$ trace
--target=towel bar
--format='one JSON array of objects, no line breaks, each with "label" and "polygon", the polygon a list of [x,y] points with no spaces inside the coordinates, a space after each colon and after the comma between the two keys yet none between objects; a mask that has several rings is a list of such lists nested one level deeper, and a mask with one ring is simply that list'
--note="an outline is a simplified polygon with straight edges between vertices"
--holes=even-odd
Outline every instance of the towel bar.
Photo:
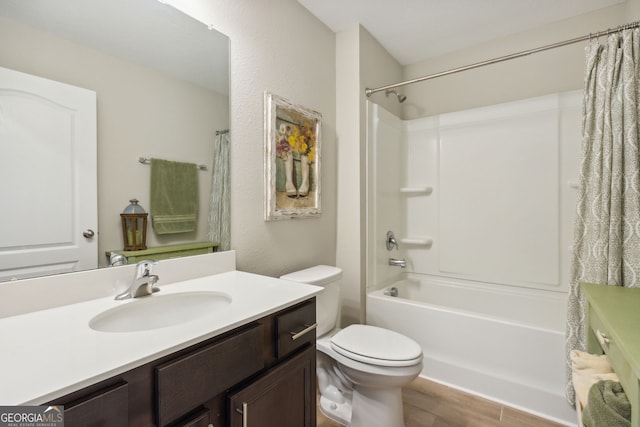
[{"label": "towel bar", "polygon": [[[143,164],[149,164],[151,163],[151,159],[146,157],[138,157],[138,161]],[[209,170],[208,169],[207,166],[203,164],[199,164],[195,166],[200,170],[205,171]]]}]

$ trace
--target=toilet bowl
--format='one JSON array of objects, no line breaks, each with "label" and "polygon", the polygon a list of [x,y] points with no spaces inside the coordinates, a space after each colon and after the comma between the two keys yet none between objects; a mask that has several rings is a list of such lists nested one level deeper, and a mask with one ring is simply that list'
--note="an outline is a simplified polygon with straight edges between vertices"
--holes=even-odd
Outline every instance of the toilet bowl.
[{"label": "toilet bowl", "polygon": [[422,369],[422,350],[419,344],[404,335],[383,328],[367,325],[350,325],[343,329],[338,328],[339,304],[339,283],[342,272],[340,268],[321,265],[285,275],[281,279],[324,286],[324,290],[316,296],[317,326],[317,364],[316,369],[320,394],[320,409],[328,417],[346,426],[355,427],[404,427],[401,388],[416,378]]}]

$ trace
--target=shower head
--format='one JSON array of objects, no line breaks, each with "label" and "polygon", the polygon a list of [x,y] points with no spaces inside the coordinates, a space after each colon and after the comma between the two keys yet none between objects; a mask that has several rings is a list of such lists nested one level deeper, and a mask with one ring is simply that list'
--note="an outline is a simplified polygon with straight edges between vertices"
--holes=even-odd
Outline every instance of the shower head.
[{"label": "shower head", "polygon": [[393,90],[390,89],[386,90],[385,94],[388,98],[389,94],[395,94],[397,98],[399,103],[401,103],[405,101],[407,97],[401,93],[398,93],[400,92]]}]

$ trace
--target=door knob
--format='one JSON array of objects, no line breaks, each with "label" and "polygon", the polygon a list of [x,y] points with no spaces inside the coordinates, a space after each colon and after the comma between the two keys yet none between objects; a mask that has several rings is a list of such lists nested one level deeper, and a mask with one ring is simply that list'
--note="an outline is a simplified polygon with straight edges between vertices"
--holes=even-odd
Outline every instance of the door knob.
[{"label": "door knob", "polygon": [[89,229],[88,229],[84,231],[83,234],[84,237],[89,239],[95,236],[95,232],[93,230]]}]

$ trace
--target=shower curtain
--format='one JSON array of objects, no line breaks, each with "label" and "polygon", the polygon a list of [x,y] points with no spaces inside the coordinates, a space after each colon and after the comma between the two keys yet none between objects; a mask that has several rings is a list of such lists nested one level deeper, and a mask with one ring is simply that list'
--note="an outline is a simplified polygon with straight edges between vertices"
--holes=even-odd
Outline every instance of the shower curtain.
[{"label": "shower curtain", "polygon": [[229,133],[219,132],[216,136],[214,143],[214,153],[209,215],[208,221],[209,227],[208,237],[209,241],[219,243],[218,250],[223,251],[230,249],[230,210],[229,157]]},{"label": "shower curtain", "polygon": [[567,325],[566,368],[568,373],[567,398],[571,404],[575,404],[575,395],[571,380],[570,351],[574,349],[584,350],[586,341],[586,302],[579,288],[580,281],[627,287],[640,287],[640,150],[638,122],[640,111],[640,29],[625,30],[611,35],[601,44],[596,40],[592,40],[586,49],[586,64],[584,85],[582,163],[574,235],[573,256],[571,270]]}]

